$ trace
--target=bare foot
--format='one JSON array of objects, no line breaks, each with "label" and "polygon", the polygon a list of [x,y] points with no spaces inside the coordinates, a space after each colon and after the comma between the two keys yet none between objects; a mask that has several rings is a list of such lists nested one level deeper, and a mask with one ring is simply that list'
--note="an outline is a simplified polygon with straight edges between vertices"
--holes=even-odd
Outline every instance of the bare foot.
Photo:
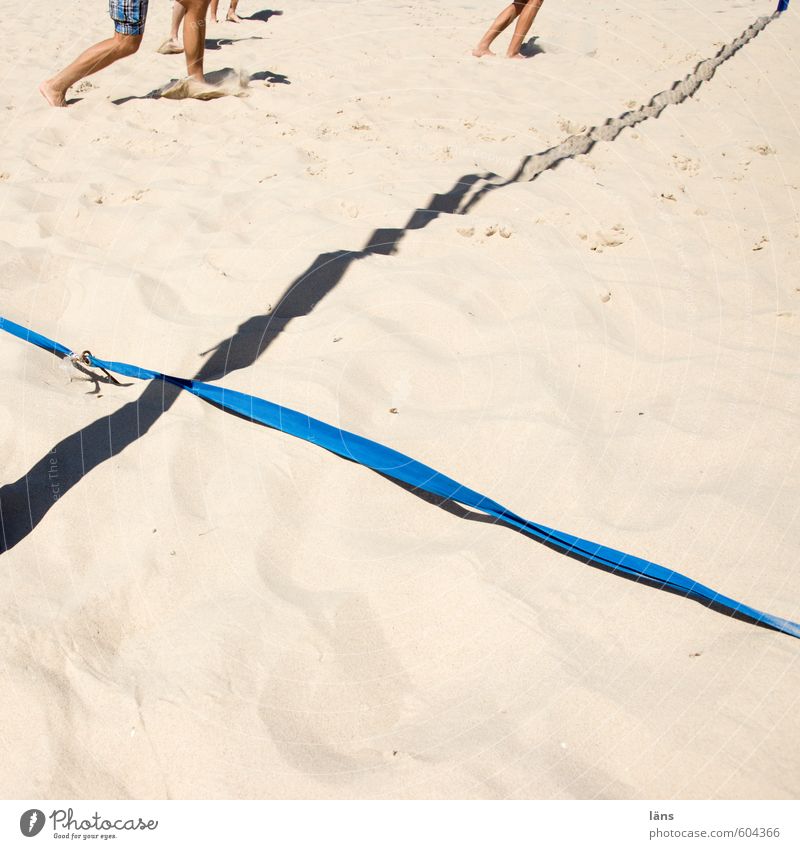
[{"label": "bare foot", "polygon": [[226,20],[230,22],[238,23],[242,22],[242,18],[241,18],[234,12],[229,11],[227,14]]},{"label": "bare foot", "polygon": [[472,55],[476,57],[491,56],[497,55],[487,47],[481,46],[483,45],[479,45],[474,49],[472,51]]},{"label": "bare foot", "polygon": [[40,83],[39,91],[52,107],[66,107],[66,92],[55,87],[48,81]]},{"label": "bare foot", "polygon": [[185,52],[183,46],[177,39],[171,38],[166,40],[158,47],[157,52],[164,54],[177,54]]},{"label": "bare foot", "polygon": [[523,59],[528,58],[524,56],[520,52],[513,54],[507,54],[506,57],[508,59]]},{"label": "bare foot", "polygon": [[179,54],[184,52],[184,49],[182,45],[177,39],[170,38],[165,41],[157,48],[157,52],[161,54]]},{"label": "bare foot", "polygon": [[235,78],[235,73],[233,77],[229,77],[216,84],[208,82],[204,78],[190,77],[173,81],[159,91],[160,96],[171,99],[179,99],[192,98],[202,100],[209,100],[230,95],[237,96],[244,96],[245,90],[240,78]]}]

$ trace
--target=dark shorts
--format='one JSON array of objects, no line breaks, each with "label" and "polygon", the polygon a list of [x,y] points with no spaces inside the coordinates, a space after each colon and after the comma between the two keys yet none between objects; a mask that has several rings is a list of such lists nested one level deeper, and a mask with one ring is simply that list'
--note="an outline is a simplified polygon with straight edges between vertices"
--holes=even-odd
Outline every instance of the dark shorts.
[{"label": "dark shorts", "polygon": [[115,31],[119,34],[141,36],[144,32],[148,8],[148,0],[109,0],[109,13],[115,25]]}]

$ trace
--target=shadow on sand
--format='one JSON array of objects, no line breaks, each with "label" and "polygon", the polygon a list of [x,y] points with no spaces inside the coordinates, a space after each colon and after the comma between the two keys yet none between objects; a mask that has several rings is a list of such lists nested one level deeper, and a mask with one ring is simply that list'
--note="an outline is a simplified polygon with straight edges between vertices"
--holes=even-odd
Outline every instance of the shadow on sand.
[{"label": "shadow on sand", "polygon": [[[193,378],[209,382],[254,364],[294,319],[311,314],[316,304],[332,292],[353,264],[372,255],[394,256],[406,234],[422,229],[442,215],[464,214],[476,205],[486,193],[516,182],[532,179],[585,150],[584,140],[591,147],[596,143],[595,132],[610,127],[612,141],[624,127],[647,118],[657,118],[665,106],[657,102],[662,92],[637,112],[628,112],[544,152],[523,158],[514,176],[500,183],[496,174],[467,174],[456,180],[447,192],[433,195],[425,207],[414,210],[402,227],[374,229],[359,251],[343,249],[318,254],[301,274],[288,284],[274,310],[247,318],[234,333],[203,354],[209,356]],[[164,382],[150,382],[138,398],[59,441],[17,480],[0,487],[0,553],[10,550],[34,530],[55,504],[49,475],[55,457],[59,468],[59,498],[64,496],[89,473],[140,439],[174,403],[181,390]],[[402,489],[463,519],[506,525],[501,521],[468,510],[455,502],[441,499],[385,476]],[[678,103],[713,75],[713,70],[694,85],[684,86],[692,75],[673,85],[672,91],[685,86]],[[626,577],[612,569],[572,553],[567,556],[622,577]],[[717,612],[753,623],[751,618],[698,601]],[[677,592],[644,578],[630,579],[669,592]],[[717,64],[726,59],[742,46],[735,46]],[[564,554],[558,546],[548,546]],[[723,57],[725,47],[716,56]],[[505,526],[521,534],[514,526]]]},{"label": "shadow on sand", "polygon": [[222,47],[230,46],[236,43],[253,40],[266,40],[261,36],[246,36],[248,37],[236,38],[206,38],[204,43],[206,50],[216,51],[222,49]]},{"label": "shadow on sand", "polygon": [[526,58],[532,58],[538,55],[546,53],[545,49],[537,43],[538,39],[538,36],[533,36],[524,43],[520,49],[520,54]]},{"label": "shadow on sand", "polygon": [[[248,76],[248,82],[264,81],[268,83],[290,85],[290,80],[285,75],[268,70],[257,72]],[[171,82],[144,95],[136,96],[129,96],[112,101],[113,104],[119,106],[135,100],[156,100],[162,98],[164,90],[178,81],[173,79]],[[223,86],[239,73],[232,68],[224,68],[206,74],[205,79],[212,86],[218,85]]]},{"label": "shadow on sand", "polygon": [[250,16],[239,16],[245,21],[253,21],[268,22],[272,17],[284,15],[281,10],[272,10],[267,9],[252,13]]}]

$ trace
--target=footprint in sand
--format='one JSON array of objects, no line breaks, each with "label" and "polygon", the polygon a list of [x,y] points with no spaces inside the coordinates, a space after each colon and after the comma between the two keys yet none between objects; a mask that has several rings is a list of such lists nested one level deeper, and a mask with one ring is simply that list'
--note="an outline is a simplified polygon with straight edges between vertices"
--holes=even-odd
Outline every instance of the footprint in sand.
[{"label": "footprint in sand", "polygon": [[672,164],[678,171],[686,172],[688,176],[696,176],[700,171],[700,165],[699,161],[694,159],[677,154],[672,154]]},{"label": "footprint in sand", "polygon": [[313,150],[305,150],[304,152],[307,159],[311,160],[311,164],[308,165],[305,170],[309,176],[321,176],[325,174],[327,167],[327,161]]},{"label": "footprint in sand", "polygon": [[130,195],[123,199],[122,203],[132,202],[130,201],[136,202],[140,200],[150,189],[141,189],[137,190]]},{"label": "footprint in sand", "polygon": [[585,132],[587,128],[587,124],[581,124],[565,119],[558,120],[558,128],[564,133],[568,135],[576,135]]},{"label": "footprint in sand", "polygon": [[495,224],[491,224],[486,227],[483,234],[487,237],[491,237],[497,233],[504,239],[509,239],[513,232],[511,228],[505,225]]},{"label": "footprint in sand", "polygon": [[[596,238],[590,243],[590,250],[601,253],[607,248],[613,248],[623,245],[630,237],[622,224],[616,224],[607,231],[596,231]],[[588,241],[588,234],[579,233],[579,237],[583,240]]]},{"label": "footprint in sand", "polygon": [[[504,239],[510,238],[513,234],[512,228],[506,225],[495,224],[491,224],[482,228],[481,237],[478,238],[478,243],[484,243],[486,239],[498,234]],[[475,237],[476,229],[473,225],[469,227],[457,227],[456,232],[463,237],[468,238]]]}]

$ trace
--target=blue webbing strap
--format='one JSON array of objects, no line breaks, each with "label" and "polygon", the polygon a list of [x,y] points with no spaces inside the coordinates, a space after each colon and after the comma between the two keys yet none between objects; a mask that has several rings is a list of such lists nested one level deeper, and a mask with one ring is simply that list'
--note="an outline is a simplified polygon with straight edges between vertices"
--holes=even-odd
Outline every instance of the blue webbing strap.
[{"label": "blue webbing strap", "polygon": [[[88,364],[129,378],[164,381],[189,392],[227,411],[320,446],[333,453],[440,498],[454,501],[493,517],[516,528],[563,553],[607,569],[671,590],[687,597],[749,619],[800,639],[800,624],[762,612],[725,596],[679,573],[637,557],[522,518],[493,500],[401,453],[368,439],[332,426],[304,414],[251,395],[195,380],[176,377],[125,363],[104,360],[88,355]],[[75,357],[69,349],[0,316],[0,329],[53,353],[68,357]]]},{"label": "blue webbing strap", "polygon": [[23,340],[38,346],[49,352],[60,355],[63,357],[72,357],[73,353],[66,347],[44,336],[0,316],[0,328],[13,335]]}]

